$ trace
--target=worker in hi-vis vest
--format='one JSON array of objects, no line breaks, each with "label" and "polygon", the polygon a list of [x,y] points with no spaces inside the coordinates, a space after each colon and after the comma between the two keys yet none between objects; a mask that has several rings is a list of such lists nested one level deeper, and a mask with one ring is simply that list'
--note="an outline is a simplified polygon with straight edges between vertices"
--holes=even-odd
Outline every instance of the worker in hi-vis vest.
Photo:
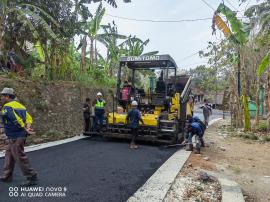
[{"label": "worker in hi-vis vest", "polygon": [[102,129],[104,122],[105,107],[106,103],[105,100],[104,100],[101,92],[98,92],[96,96],[96,100],[93,103],[93,105],[95,113],[94,127],[93,128],[94,130],[99,132],[100,129]]}]

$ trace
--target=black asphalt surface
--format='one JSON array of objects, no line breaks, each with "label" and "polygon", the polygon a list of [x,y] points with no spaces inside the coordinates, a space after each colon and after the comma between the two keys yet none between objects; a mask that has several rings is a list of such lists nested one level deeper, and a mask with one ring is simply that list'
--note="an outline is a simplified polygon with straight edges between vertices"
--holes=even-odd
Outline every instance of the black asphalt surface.
[{"label": "black asphalt surface", "polygon": [[[142,186],[153,173],[177,150],[175,148],[165,149],[160,147],[143,145],[137,150],[129,150],[127,142],[114,142],[106,140],[95,140],[89,138],[65,144],[28,153],[31,163],[38,173],[39,179],[39,183],[37,187],[41,187],[40,191],[33,191],[25,190],[21,193],[20,186],[18,194],[26,193],[26,196],[10,197],[8,193],[15,193],[11,190],[19,186],[24,179],[16,164],[13,182],[8,184],[0,182],[0,202],[17,201],[42,201],[89,202],[117,202],[126,201],[138,188]],[[48,193],[66,194],[66,197],[49,197]],[[3,168],[3,157],[0,160],[0,167]],[[40,197],[32,195],[34,194],[40,194],[44,195]],[[45,196],[46,191],[46,187],[53,187],[47,190],[47,196]],[[59,191],[53,191],[52,189],[58,187]],[[67,190],[63,191],[65,187]]]}]

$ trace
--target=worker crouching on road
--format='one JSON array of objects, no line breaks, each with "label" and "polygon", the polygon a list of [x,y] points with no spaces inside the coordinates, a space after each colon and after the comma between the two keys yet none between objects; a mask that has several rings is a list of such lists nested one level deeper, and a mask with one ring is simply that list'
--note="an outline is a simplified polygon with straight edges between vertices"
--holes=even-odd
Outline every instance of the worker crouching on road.
[{"label": "worker crouching on road", "polygon": [[93,103],[95,114],[94,127],[93,129],[99,132],[103,127],[104,121],[105,107],[106,103],[102,96],[102,93],[100,92],[98,92],[96,98],[96,99]]},{"label": "worker crouching on road", "polygon": [[1,94],[1,100],[3,107],[1,114],[2,114],[3,118],[5,133],[8,139],[8,146],[5,154],[4,171],[2,176],[0,180],[4,182],[10,182],[12,181],[14,166],[15,168],[15,161],[19,166],[27,180],[22,186],[31,186],[37,184],[37,174],[34,170],[30,165],[29,161],[24,151],[24,147],[27,135],[33,134],[33,130],[31,128],[32,118],[29,114],[24,106],[18,102],[13,99],[15,99],[14,90],[11,88],[4,88]]},{"label": "worker crouching on road", "polygon": [[141,116],[140,112],[137,108],[138,104],[137,101],[132,101],[131,105],[132,109],[128,112],[126,119],[129,124],[129,126],[131,130],[132,137],[130,145],[130,149],[137,149],[138,147],[135,142],[136,138],[138,135],[139,122],[141,122],[143,125],[144,123]]},{"label": "worker crouching on road", "polygon": [[187,151],[193,151],[192,137],[195,135],[197,135],[199,137],[201,144],[202,147],[205,147],[205,143],[204,142],[203,137],[206,127],[204,124],[199,118],[195,116],[188,119],[186,129],[187,130],[186,143],[187,143],[186,148]]}]

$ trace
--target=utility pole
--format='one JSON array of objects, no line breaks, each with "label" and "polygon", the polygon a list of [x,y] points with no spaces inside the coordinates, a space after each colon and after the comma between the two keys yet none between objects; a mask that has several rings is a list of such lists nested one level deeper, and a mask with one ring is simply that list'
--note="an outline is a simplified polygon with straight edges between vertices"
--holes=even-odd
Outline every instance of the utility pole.
[{"label": "utility pole", "polygon": [[218,85],[217,82],[217,75],[218,77],[217,72],[217,47],[215,43],[211,42],[209,43],[213,46],[214,54],[214,62],[215,78],[215,85],[214,83],[215,87],[215,94],[214,98],[215,106],[216,108],[217,100],[217,92],[218,94],[217,90],[218,92],[217,85]]},{"label": "utility pole", "polygon": [[214,66],[215,70],[215,108],[217,104],[217,89],[218,91],[217,86],[217,75],[218,77],[217,72],[217,48],[215,44],[214,45],[214,55],[215,53],[214,60],[214,64],[215,68]]}]

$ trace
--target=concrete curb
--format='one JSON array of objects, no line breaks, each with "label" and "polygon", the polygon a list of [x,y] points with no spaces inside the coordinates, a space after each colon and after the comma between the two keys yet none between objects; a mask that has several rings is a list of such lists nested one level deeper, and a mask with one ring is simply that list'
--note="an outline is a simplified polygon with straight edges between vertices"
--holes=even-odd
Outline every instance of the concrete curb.
[{"label": "concrete curb", "polygon": [[[183,150],[179,150],[169,158],[152,176],[148,179],[146,183],[135,192],[127,201],[128,202],[142,202],[140,201],[149,202],[154,202],[163,201],[175,180],[175,179],[189,157],[191,153],[187,151]],[[222,119],[223,118],[217,118],[211,121],[210,120],[209,125],[211,125],[218,121]]]},{"label": "concrete curb", "polygon": [[[71,138],[61,140],[45,143],[34,145],[29,146],[25,147],[25,152],[30,152],[42,149],[51,147],[67,143],[75,141],[82,139],[87,138],[87,136],[79,135],[81,136],[75,136]],[[0,158],[5,156],[5,151],[1,151],[0,154]]]},{"label": "concrete curb", "polygon": [[222,120],[222,118],[218,118],[214,119],[210,121],[209,122],[209,126],[220,120]]},{"label": "concrete curb", "polygon": [[230,201],[237,202],[243,202],[245,201],[240,187],[238,183],[229,179],[225,176],[222,174],[216,172],[203,170],[206,172],[210,175],[216,177],[219,182],[221,186],[222,194],[222,202],[232,202]]},{"label": "concrete curb", "polygon": [[182,168],[189,156],[190,156],[191,152],[186,151],[182,150],[179,150],[174,154],[155,172],[147,181],[142,187],[137,190],[137,192],[126,201],[131,202],[143,202],[141,201],[148,202],[152,202],[163,201],[166,195],[179,172]]},{"label": "concrete curb", "polygon": [[245,201],[240,187],[237,183],[228,179],[222,178],[218,178],[218,180],[220,183],[222,191],[222,202],[232,202],[230,201],[239,202],[243,202]]}]

